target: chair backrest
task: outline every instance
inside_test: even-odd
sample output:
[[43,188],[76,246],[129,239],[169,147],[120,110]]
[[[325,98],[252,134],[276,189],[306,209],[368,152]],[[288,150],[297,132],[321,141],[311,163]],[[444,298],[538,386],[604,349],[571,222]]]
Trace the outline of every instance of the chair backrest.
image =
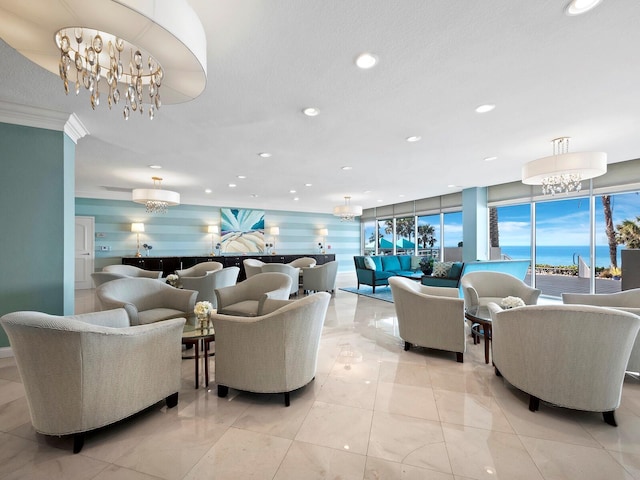
[[546,305],[528,306],[504,310],[495,304],[489,304],[492,317],[492,347],[494,363],[507,380],[516,387],[542,400],[575,409],[601,412],[612,411],[619,405],[626,366],[640,326],[640,316],[608,308],[579,305]]
[[262,305],[267,298],[285,300],[289,298],[291,286],[291,279],[288,275],[277,272],[270,272],[268,273],[260,273],[251,277],[246,280],[231,286],[215,289],[215,293],[217,298],[217,306],[220,312],[230,305],[246,301],[254,301],[259,302],[253,315],[258,314],[261,310]]
[[321,265],[303,269],[303,290],[322,291],[331,291],[335,290],[338,267],[338,261],[332,261]]
[[278,272],[286,274],[291,278],[292,282],[290,290],[290,293],[293,294],[297,293],[299,288],[299,278],[300,268],[294,267],[287,264],[275,263],[271,263],[262,265],[262,273],[274,272]]
[[591,294],[569,293],[562,293],[562,299],[564,304],[577,304],[601,306],[611,307],[634,308],[640,308],[640,288],[607,294]]
[[193,266],[186,269],[176,270],[176,274],[180,277],[196,277],[203,276],[211,272],[222,270],[223,264],[219,262],[211,261],[207,261],[205,262],[201,262]]
[[235,285],[240,270],[239,267],[229,267],[219,270],[213,271],[205,275],[196,277],[181,277],[182,286],[186,289],[194,290],[198,291],[197,302],[204,301],[208,301],[212,304],[213,308],[217,308],[217,298],[215,294],[215,289]]
[[102,271],[106,272],[120,274],[129,277],[138,277],[153,278],[160,279],[162,275],[163,271],[153,271],[141,269],[137,267],[129,265],[118,265],[109,265],[104,267]]
[[243,263],[245,274],[247,279],[257,274],[262,272],[262,266],[266,264],[260,260],[254,259],[243,259]]
[[317,263],[316,259],[309,257],[300,257],[288,263],[288,265],[292,266],[297,268],[312,267],[316,266]]
[[125,275],[114,273],[106,272],[95,272],[91,274],[93,282],[95,288],[109,281],[115,280],[128,277]]
[[465,300],[465,304],[469,306],[477,304],[479,298],[482,305],[482,298],[498,301],[502,298],[509,296],[519,297],[528,305],[536,304],[541,290],[530,287],[525,283],[513,275],[506,273],[494,271],[475,271],[464,274],[460,282],[461,287]]

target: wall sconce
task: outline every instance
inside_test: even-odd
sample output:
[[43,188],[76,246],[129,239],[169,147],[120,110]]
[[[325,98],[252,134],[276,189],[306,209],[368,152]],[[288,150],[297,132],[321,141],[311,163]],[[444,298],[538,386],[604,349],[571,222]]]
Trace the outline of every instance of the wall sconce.
[[321,235],[322,237],[322,245],[320,249],[320,253],[325,253],[326,239],[326,238],[328,235],[328,230],[327,228],[323,228],[319,230],[320,237]]
[[276,253],[275,250],[275,237],[279,235],[279,227],[271,227],[269,231],[269,232],[272,237],[273,251],[270,253],[274,254]]
[[136,233],[137,237],[137,248],[136,257],[140,257],[142,256],[140,252],[140,233],[144,233],[145,229],[144,227],[144,223],[132,223],[131,226],[131,232],[132,232]]
[[211,250],[210,255],[212,256],[216,255],[217,252],[214,251],[214,236],[219,233],[219,227],[216,225],[209,225],[207,231],[211,236]]

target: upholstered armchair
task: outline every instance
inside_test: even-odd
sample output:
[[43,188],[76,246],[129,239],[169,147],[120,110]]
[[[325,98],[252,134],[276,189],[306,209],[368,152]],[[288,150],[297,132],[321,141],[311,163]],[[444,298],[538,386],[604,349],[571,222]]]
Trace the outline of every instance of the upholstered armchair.
[[[577,304],[590,305],[614,308],[618,310],[621,310],[640,315],[640,288],[608,294],[594,294],[562,293],[562,299],[564,304]],[[636,337],[631,353],[627,367],[627,371],[636,372],[640,372],[640,335]]]
[[218,397],[226,397],[229,388],[257,393],[277,393],[284,394],[285,405],[289,407],[290,399],[289,393],[304,386],[314,378],[316,373],[318,348],[330,296],[324,291],[298,300],[282,302],[266,301],[279,308],[270,313],[252,318],[213,314],[212,319],[216,335],[215,380],[218,385]]
[[128,265],[123,265],[118,264],[114,265],[109,265],[104,267],[102,271],[105,272],[119,274],[128,277],[138,277],[160,279],[162,276],[163,271],[155,271],[145,270],[134,266]]
[[286,274],[291,278],[292,284],[291,282],[290,295],[298,295],[299,289],[299,277],[301,269],[299,268],[290,266],[290,265],[278,263],[264,264],[261,271],[265,273],[274,272],[278,272]]
[[120,274],[107,272],[101,271],[103,272],[98,272],[90,273],[93,281],[94,287],[97,287],[107,282],[123,278],[127,278],[127,276]]
[[124,278],[104,283],[96,289],[96,295],[102,306],[103,311],[118,308],[124,308],[129,316],[131,325],[147,324],[172,318],[192,316],[198,291],[174,288],[164,283],[148,278]]
[[232,286],[221,288],[215,290],[217,301],[217,309],[218,313],[228,315],[243,316],[247,317],[261,315],[264,303],[269,298],[279,300],[285,300],[289,299],[291,287],[291,278],[286,274],[275,272],[261,273],[253,276],[244,281]]
[[335,290],[338,266],[338,261],[331,261],[319,266],[302,268],[303,288],[303,292],[316,291],[323,291],[334,292]]
[[502,299],[508,296],[520,297],[526,305],[535,305],[541,292],[540,290],[529,286],[519,279],[512,275],[506,273],[491,271],[476,271],[465,274],[462,278],[460,284],[464,295],[465,305],[468,307],[478,305],[486,305],[491,302],[500,303]]
[[244,259],[243,264],[245,272],[245,275],[247,279],[257,274],[262,273],[262,267],[266,264],[260,260],[254,259]]
[[0,323],[8,336],[23,383],[33,426],[37,432],[46,435],[74,435],[74,454],[82,449],[86,432],[111,424],[130,416],[164,399],[170,408],[176,405],[181,384],[181,338],[185,319],[175,319],[150,325],[130,326],[127,313],[122,309],[64,317],[35,312],[19,312],[8,314],[0,318]]
[[309,257],[300,257],[288,263],[289,266],[297,268],[301,268],[312,267],[316,266],[317,262],[316,259]]
[[217,300],[214,289],[235,285],[240,271],[239,267],[233,266],[214,271],[210,271],[206,274],[202,276],[186,277],[180,277],[182,288],[199,291],[195,302],[206,301],[212,303],[213,308],[217,308]]
[[464,300],[459,297],[458,288],[424,286],[410,279],[392,276],[389,280],[397,316],[400,336],[405,342],[404,350],[408,350],[413,345],[455,352],[457,361],[462,363],[466,349],[466,332],[467,328],[464,316]]
[[492,341],[493,359],[497,375],[502,376],[512,385],[530,395],[529,410],[537,411],[541,400],[563,407],[587,411],[601,412],[607,424],[616,425],[614,413],[620,402],[626,366],[636,337],[640,328],[640,317],[630,313],[602,307],[578,305],[551,305],[527,306],[503,310],[494,302],[488,304],[492,319]]
[[175,272],[180,278],[185,277],[198,277],[206,275],[210,273],[218,271],[223,269],[223,264],[219,262],[211,261],[207,261],[205,262],[201,262],[191,267],[186,269],[176,270]]

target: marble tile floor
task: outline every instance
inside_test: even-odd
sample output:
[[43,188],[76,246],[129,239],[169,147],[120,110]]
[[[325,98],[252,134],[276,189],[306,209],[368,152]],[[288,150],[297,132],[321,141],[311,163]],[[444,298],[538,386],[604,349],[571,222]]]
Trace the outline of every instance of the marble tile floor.
[[[249,394],[232,390],[226,399],[217,398],[214,382],[209,389],[194,389],[192,360],[183,360],[183,382],[178,406],[168,411],[162,402],[127,420],[89,435],[81,454],[72,455],[70,439],[38,436],[31,426],[24,392],[13,358],[0,358],[0,479],[94,479],[98,480],[203,479],[398,479],[461,480],[506,479],[585,480],[640,479],[640,382],[629,375],[625,382],[621,407],[617,410],[618,428],[605,425],[600,414],[571,411],[542,404],[539,412],[529,413],[527,397],[500,379],[483,360],[483,346],[469,342],[464,364],[455,363],[455,354],[423,349],[405,352],[398,336],[393,304],[337,290],[331,302],[322,337],[316,380],[291,396],[291,407],[284,408],[281,396]],[[95,310],[93,290],[77,292],[77,312]],[[340,275],[339,286],[355,285],[351,274]]]

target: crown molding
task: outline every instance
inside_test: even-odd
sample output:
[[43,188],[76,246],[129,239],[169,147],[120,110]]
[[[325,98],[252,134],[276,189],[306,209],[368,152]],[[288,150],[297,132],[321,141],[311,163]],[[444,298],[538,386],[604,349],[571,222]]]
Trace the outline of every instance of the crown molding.
[[40,108],[0,101],[0,122],[50,130],[62,131],[68,135],[75,144],[81,138],[90,133],[75,114],[68,115],[67,113]]

